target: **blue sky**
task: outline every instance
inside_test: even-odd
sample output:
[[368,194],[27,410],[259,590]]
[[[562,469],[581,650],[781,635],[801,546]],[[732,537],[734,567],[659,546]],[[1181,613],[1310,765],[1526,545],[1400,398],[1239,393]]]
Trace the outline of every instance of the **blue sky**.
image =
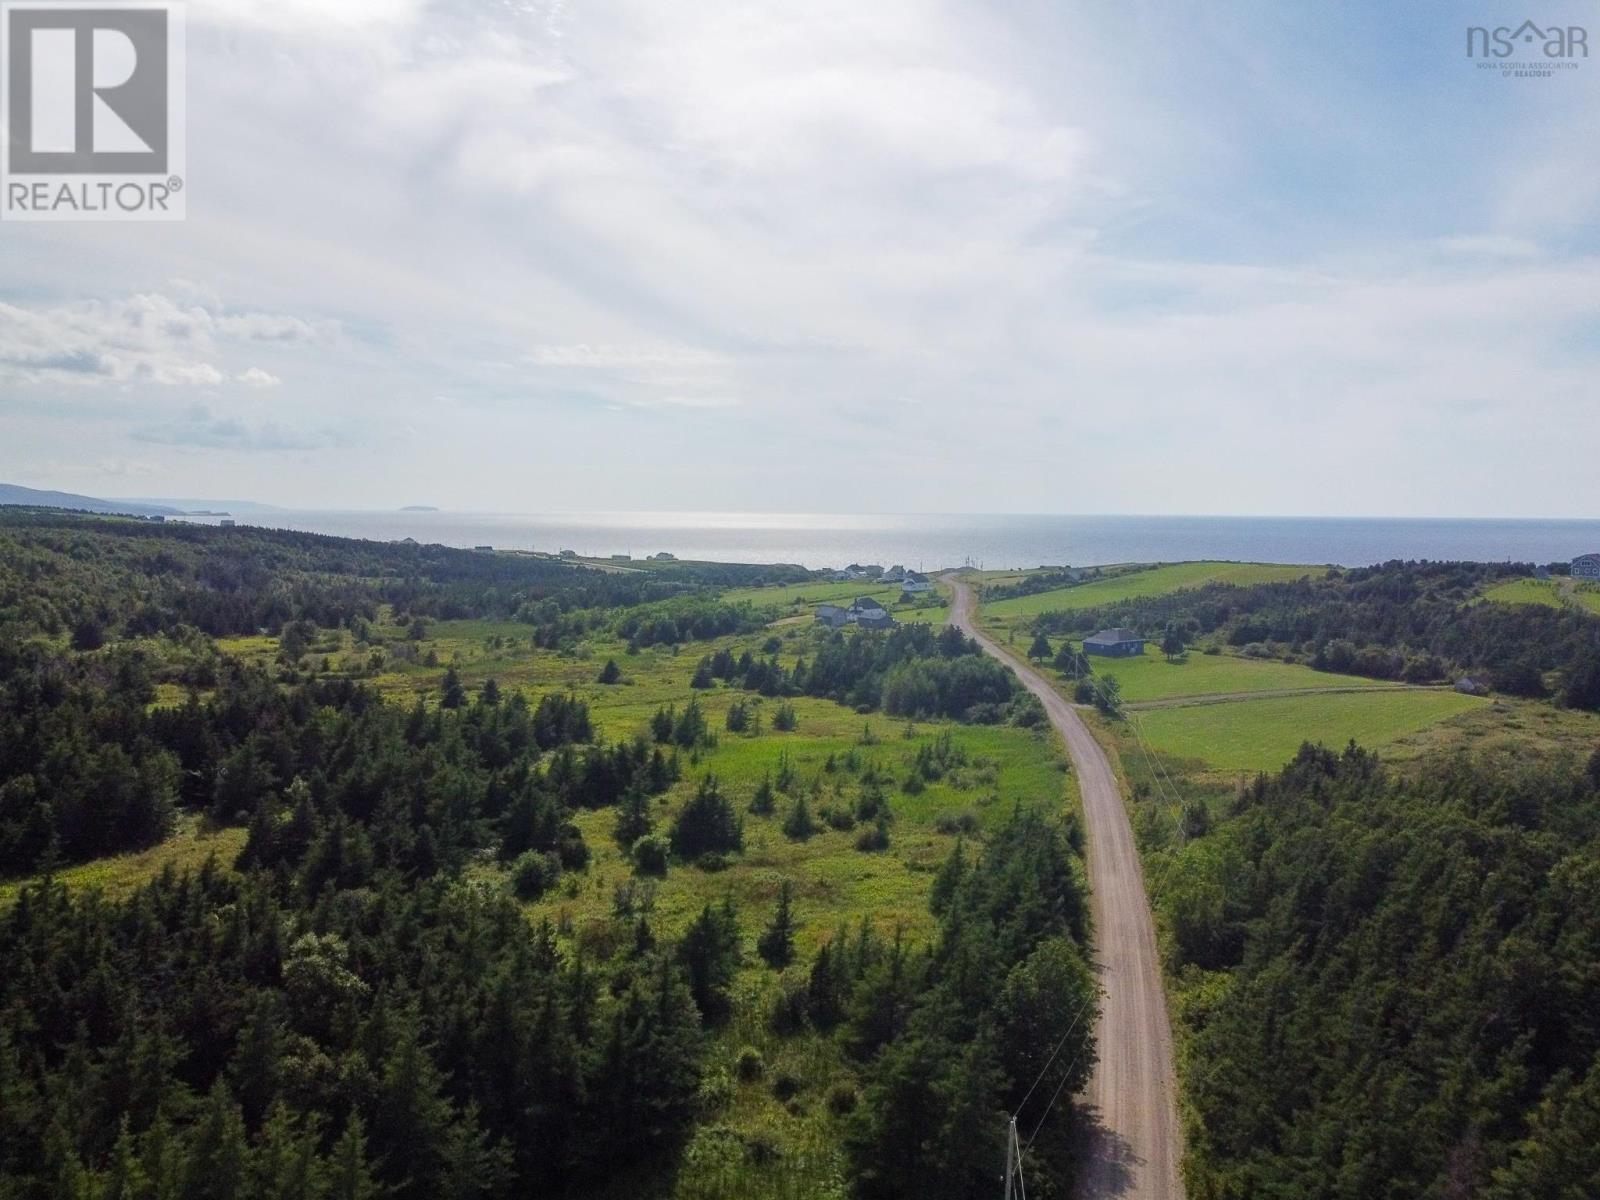
[[1599,58],[1553,79],[1501,78],[1464,58],[1467,25],[1592,24],[1592,6],[1481,4],[983,4],[610,0],[190,2],[188,221],[180,225],[0,225],[0,479],[100,494],[246,497],[296,506],[383,507],[417,502],[486,510],[687,509],[1584,516],[1600,507],[1599,369]]

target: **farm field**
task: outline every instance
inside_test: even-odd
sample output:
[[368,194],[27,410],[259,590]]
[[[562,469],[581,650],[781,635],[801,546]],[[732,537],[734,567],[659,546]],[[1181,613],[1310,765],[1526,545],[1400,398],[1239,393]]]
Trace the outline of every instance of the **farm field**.
[[1123,700],[1134,703],[1192,696],[1249,692],[1393,686],[1368,678],[1317,671],[1303,665],[1263,659],[1253,659],[1227,653],[1212,655],[1191,651],[1180,661],[1169,662],[1156,646],[1147,646],[1144,657],[1126,659],[1092,658],[1095,673],[1118,679]]
[[1352,739],[1366,748],[1381,751],[1402,739],[1449,719],[1488,707],[1490,702],[1451,691],[1417,690],[1313,695],[1232,701],[1227,703],[1147,710],[1130,716],[1158,754],[1195,762],[1214,771],[1274,771],[1292,758],[1303,742],[1310,741],[1340,749]]
[[1216,562],[1193,562],[1162,566],[1026,596],[984,602],[981,611],[987,620],[1004,625],[1045,612],[1086,608],[1216,583],[1244,585],[1300,579],[1325,569],[1313,566]]
[[1600,615],[1600,591],[1593,584],[1557,579],[1547,580],[1524,578],[1504,583],[1485,591],[1482,596],[1486,601],[1508,604],[1534,604],[1558,608],[1573,604]]

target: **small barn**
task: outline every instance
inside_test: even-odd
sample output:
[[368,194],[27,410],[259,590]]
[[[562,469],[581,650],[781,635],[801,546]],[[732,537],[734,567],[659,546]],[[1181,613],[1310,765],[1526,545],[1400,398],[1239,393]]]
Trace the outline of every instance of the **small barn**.
[[840,606],[831,604],[821,604],[815,611],[815,619],[817,623],[829,628],[839,628],[849,622],[849,615],[846,609]]
[[1111,657],[1135,657],[1144,654],[1145,638],[1135,631],[1125,628],[1114,628],[1100,631],[1083,640],[1083,649],[1087,654]]

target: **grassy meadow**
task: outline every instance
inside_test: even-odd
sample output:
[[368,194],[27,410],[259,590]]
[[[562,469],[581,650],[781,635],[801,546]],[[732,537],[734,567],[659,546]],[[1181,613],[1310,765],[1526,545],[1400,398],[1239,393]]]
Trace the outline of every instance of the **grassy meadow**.
[[1224,772],[1274,771],[1292,758],[1302,743],[1311,740],[1339,749],[1352,740],[1369,749],[1379,750],[1438,723],[1488,705],[1489,701],[1447,690],[1427,689],[1278,697],[1146,710],[1129,715],[1156,752]]
[[1550,579],[1523,578],[1510,581],[1486,590],[1483,594],[1484,599],[1491,602],[1509,604],[1533,604],[1557,608],[1574,605],[1600,615],[1600,589],[1592,583],[1555,577]]
[[865,597],[875,599],[900,620],[941,624],[947,619],[947,604],[937,592],[923,593],[908,604],[899,603],[902,592],[898,585],[880,586],[870,581],[840,583],[825,581],[776,585],[731,590],[723,594],[723,599],[731,603],[747,602],[770,613],[776,619],[800,616],[810,618],[818,604],[831,603],[847,607],[853,599]]
[[982,620],[985,627],[1003,637],[1020,637],[1031,628],[1033,619],[1041,613],[1087,609],[1131,599],[1139,599],[1217,583],[1244,585],[1295,580],[1324,571],[1323,567],[1205,561],[1123,570],[1089,582],[1017,597],[993,600],[982,604]]
[[[140,852],[113,856],[60,868],[53,873],[55,881],[74,891],[97,889],[110,898],[124,897],[169,868],[180,872],[199,868],[213,857],[218,868],[229,872],[246,839],[246,830],[239,827],[212,828],[192,813],[181,816],[173,833],[163,842]],[[0,883],[0,908],[13,902],[18,892],[34,879],[15,879]]]
[[1124,600],[1140,598],[1217,583],[1245,585],[1296,580],[1326,568],[1306,566],[1201,561],[1160,566],[1121,574],[1076,585],[984,604],[984,613],[993,618],[1028,617],[1044,612],[1095,607]]
[[1363,677],[1322,672],[1300,664],[1246,657],[1229,653],[1207,654],[1192,650],[1175,661],[1169,661],[1155,645],[1147,645],[1144,656],[1136,658],[1092,658],[1095,674],[1117,678],[1123,700],[1132,703],[1158,701],[1207,695],[1339,688],[1380,688],[1394,685]]

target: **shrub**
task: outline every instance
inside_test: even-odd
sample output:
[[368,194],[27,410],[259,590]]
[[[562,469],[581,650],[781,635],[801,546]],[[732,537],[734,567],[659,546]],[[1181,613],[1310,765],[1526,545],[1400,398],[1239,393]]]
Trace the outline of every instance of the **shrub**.
[[855,828],[857,822],[852,812],[847,807],[838,807],[831,805],[824,805],[819,808],[818,815],[825,825],[836,831],[847,832]]
[[965,810],[959,813],[942,815],[936,820],[935,827],[939,833],[947,835],[967,835],[975,833],[979,827],[979,820],[976,814],[970,811]]
[[668,869],[669,847],[668,842],[660,836],[650,835],[641,838],[634,843],[632,850],[632,857],[635,868],[638,872],[645,875],[664,876]]
[[856,849],[865,852],[880,852],[888,849],[890,842],[887,814],[881,812],[874,824],[862,830],[855,842]]
[[772,1085],[772,1095],[781,1102],[788,1102],[801,1091],[803,1086],[800,1080],[792,1074],[785,1071],[778,1074],[775,1078]]
[[734,1081],[729,1072],[721,1067],[707,1072],[701,1081],[697,1096],[697,1106],[703,1115],[715,1114],[729,1106],[734,1098]]
[[762,1078],[765,1072],[765,1065],[763,1056],[755,1047],[745,1046],[738,1052],[735,1062],[735,1072],[740,1080],[747,1083],[756,1081]]
[[511,869],[511,883],[513,890],[518,897],[525,900],[537,900],[560,878],[561,868],[559,859],[555,854],[527,851],[514,860]]
[[859,1098],[856,1088],[848,1084],[835,1084],[828,1092],[826,1102],[828,1110],[834,1115],[841,1117],[849,1115],[856,1109]]
[[598,678],[598,682],[603,685],[612,685],[621,682],[622,674],[614,659],[608,659]]

